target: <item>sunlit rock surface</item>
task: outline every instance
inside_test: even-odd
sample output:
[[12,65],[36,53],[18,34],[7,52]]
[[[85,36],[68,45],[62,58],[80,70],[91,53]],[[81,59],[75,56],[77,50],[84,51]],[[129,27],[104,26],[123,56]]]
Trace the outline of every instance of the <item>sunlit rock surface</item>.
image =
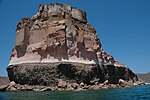
[[[36,14],[30,18],[22,18],[20,22],[18,23],[16,31],[16,38],[15,45],[12,52],[9,65],[7,69],[10,80],[14,81],[17,83],[25,84],[48,85],[57,84],[59,79],[63,79],[66,81],[72,82],[73,81],[78,83],[83,82],[87,84],[92,84],[91,81],[93,80],[97,80],[97,82],[103,82],[107,80],[111,83],[118,83],[118,79],[123,79],[128,81],[131,80],[133,81],[138,80],[135,74],[128,68],[114,59],[112,56],[107,53],[102,49],[101,44],[95,29],[91,24],[87,23],[86,13],[83,11],[72,7],[68,5],[56,4],[52,4],[48,5],[40,5],[37,14]],[[65,74],[69,72],[71,74]]]

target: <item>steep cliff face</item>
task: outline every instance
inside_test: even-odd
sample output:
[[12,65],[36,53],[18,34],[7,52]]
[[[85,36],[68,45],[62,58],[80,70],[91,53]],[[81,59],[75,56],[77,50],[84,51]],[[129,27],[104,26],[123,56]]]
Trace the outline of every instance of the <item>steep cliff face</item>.
[[96,79],[100,82],[103,82],[108,79],[110,83],[117,83],[119,79],[123,79],[128,81],[130,80],[134,81],[138,79],[135,74],[128,68],[127,68],[122,64],[117,61],[110,55],[103,51],[100,41],[97,35],[96,31],[92,25],[87,23],[86,14],[85,12],[76,8],[70,7],[69,5],[55,4],[49,5],[40,5],[38,12],[30,18],[24,18],[18,23],[16,31],[16,38],[15,47],[13,48],[9,65],[7,69],[9,78],[17,83],[26,84],[47,85],[51,85],[58,82],[58,79],[63,79],[70,82],[72,81],[79,82],[84,82],[91,85],[91,81]]

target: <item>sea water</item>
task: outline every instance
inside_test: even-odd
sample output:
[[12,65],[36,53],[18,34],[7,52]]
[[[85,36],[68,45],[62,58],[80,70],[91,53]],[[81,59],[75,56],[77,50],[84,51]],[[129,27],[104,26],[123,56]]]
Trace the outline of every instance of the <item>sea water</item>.
[[90,90],[82,91],[49,91],[41,92],[31,91],[27,91],[9,92],[0,92],[0,100],[150,100],[150,85],[143,85],[139,86],[136,86],[128,88],[118,88],[114,89],[100,90],[94,91]]

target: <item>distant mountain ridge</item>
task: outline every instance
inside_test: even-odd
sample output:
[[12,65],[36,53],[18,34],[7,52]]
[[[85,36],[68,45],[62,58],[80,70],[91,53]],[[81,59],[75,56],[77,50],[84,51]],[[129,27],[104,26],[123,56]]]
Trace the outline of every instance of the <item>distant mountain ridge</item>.
[[150,72],[149,72],[145,74],[143,74],[137,73],[138,78],[141,79],[147,83],[150,83]]
[[0,76],[0,87],[2,85],[6,85],[10,82],[8,77],[4,77]]

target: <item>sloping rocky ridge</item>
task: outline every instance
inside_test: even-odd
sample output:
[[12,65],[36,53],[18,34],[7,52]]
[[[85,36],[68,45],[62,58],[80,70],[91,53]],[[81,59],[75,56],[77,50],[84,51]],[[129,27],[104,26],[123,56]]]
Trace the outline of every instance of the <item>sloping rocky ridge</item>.
[[16,31],[16,38],[15,47],[13,48],[10,63],[7,69],[9,78],[10,80],[20,84],[39,85],[57,85],[60,79],[70,83],[72,82],[79,83],[93,84],[102,83],[108,80],[108,82],[114,84],[118,84],[120,78],[121,79],[134,82],[138,80],[137,76],[128,68],[114,59],[111,55],[107,54],[101,47],[101,44],[96,32],[96,31],[92,25],[87,23],[86,14],[85,12],[80,10],[76,8],[70,7],[69,5],[55,4],[51,4],[49,5],[40,5],[38,12],[31,18],[24,18],[18,23]]
[[137,73],[138,78],[142,80],[147,83],[150,83],[150,72],[143,74]]
[[8,77],[6,77],[0,76],[0,86],[8,84],[10,82]]

